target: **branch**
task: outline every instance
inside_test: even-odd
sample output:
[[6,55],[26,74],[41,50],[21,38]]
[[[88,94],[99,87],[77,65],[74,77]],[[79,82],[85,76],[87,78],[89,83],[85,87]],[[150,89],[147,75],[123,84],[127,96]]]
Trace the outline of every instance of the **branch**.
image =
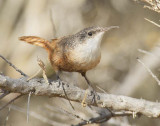
[[[100,107],[110,108],[114,110],[123,110],[135,112],[135,113],[144,115],[148,117],[151,117],[156,118],[160,117],[160,103],[152,102],[141,99],[137,99],[125,96],[115,95],[110,94],[98,93],[98,94],[100,97],[99,101],[97,98],[96,103],[97,104],[93,104],[92,100],[92,96],[87,96],[86,101],[86,102],[88,105],[92,105]],[[34,92],[31,94],[38,95],[43,95],[51,97],[59,97],[66,98],[62,86],[58,87],[59,83],[57,82],[52,82],[52,85],[47,85],[44,80],[40,78],[38,79],[33,79],[28,82],[26,80],[28,79],[24,77],[19,79],[13,79],[9,77],[2,75],[0,75],[0,88],[1,88],[10,92],[25,94],[29,94],[29,92]],[[85,90],[83,90],[77,87],[70,85],[65,84],[64,86],[66,93],[68,97],[71,101],[82,102],[83,98],[84,98]]]
[[13,102],[22,96],[22,94],[21,94],[17,96],[11,100],[1,107],[0,106],[0,111]]
[[[30,111],[29,115],[35,118],[36,119],[37,119],[42,122],[48,124],[52,126],[69,126],[69,125],[62,123],[57,122],[52,119],[47,118],[47,117],[33,111]],[[25,114],[26,114],[26,109],[24,109],[15,105],[12,104],[10,107],[11,109],[16,111],[21,112]]]
[[134,1],[138,2],[136,1],[141,2],[143,2],[147,5],[144,5],[144,8],[147,8],[156,12],[160,13],[160,1],[158,0],[134,0]]
[[1,58],[5,61],[13,68],[22,75],[26,77],[28,76],[24,73],[14,65],[8,60],[4,57],[1,55],[0,54],[0,58]]
[[101,115],[100,116],[89,119],[89,121],[84,121],[76,125],[71,125],[74,126],[81,126],[89,124],[98,123],[102,123],[108,120],[112,117],[127,116],[131,116],[134,114],[131,112],[128,111],[124,112],[111,112]]
[[145,20],[151,23],[160,28],[160,25],[156,23],[155,22],[150,20],[146,18],[144,18]]

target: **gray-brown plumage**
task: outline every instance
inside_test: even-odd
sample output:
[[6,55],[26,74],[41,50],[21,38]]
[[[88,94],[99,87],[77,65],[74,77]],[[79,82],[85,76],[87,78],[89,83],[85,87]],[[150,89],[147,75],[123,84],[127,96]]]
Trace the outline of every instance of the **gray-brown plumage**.
[[23,36],[19,38],[22,41],[45,48],[47,51],[49,55],[49,59],[51,64],[57,75],[59,78],[59,71],[78,72],[82,74],[85,78],[87,80],[88,84],[90,84],[85,74],[87,71],[95,67],[100,61],[101,56],[100,45],[104,32],[114,28],[119,28],[116,26],[112,26],[108,27],[92,27],[86,28],[83,30],[75,34],[60,38],[49,41],[39,37],[33,36]]

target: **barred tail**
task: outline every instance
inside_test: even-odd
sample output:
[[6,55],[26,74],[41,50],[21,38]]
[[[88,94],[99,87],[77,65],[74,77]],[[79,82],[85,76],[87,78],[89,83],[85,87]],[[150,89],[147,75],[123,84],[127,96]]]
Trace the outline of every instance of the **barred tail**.
[[52,48],[49,41],[39,37],[33,36],[23,36],[18,38],[20,39],[18,40],[24,41],[30,44],[36,45],[46,49],[48,52],[48,50],[52,50]]

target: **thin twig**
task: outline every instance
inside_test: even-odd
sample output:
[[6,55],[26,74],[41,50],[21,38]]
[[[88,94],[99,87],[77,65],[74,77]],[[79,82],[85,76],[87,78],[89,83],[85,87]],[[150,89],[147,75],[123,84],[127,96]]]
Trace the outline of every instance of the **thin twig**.
[[88,121],[82,118],[78,115],[72,113],[60,107],[54,107],[55,108],[53,109],[53,107],[54,106],[48,105],[46,105],[47,108],[51,110],[52,110],[57,109],[59,110],[57,111],[59,111],[70,116],[75,117],[78,119],[80,119],[82,121]]
[[43,72],[43,77],[47,84],[50,85],[48,79],[47,75],[46,74],[46,68],[44,63],[38,56],[37,59],[38,64],[41,68]]
[[22,94],[19,95],[13,99],[11,100],[1,107],[0,106],[0,111],[6,107],[17,99],[21,97],[22,96],[24,95]]
[[[47,118],[47,117],[33,111],[30,111],[30,116],[34,117],[35,118],[44,123],[48,124],[52,126],[63,126],[61,125],[65,126],[69,126],[68,125],[63,123],[64,124],[55,121],[52,119]],[[24,109],[15,105],[11,105],[11,109],[14,110],[15,110],[22,113],[26,114],[26,109]]]
[[112,117],[112,114],[111,113],[107,113],[105,116],[105,114],[103,115],[97,116],[99,117],[92,118],[87,121],[84,121],[79,123],[75,125],[71,125],[74,126],[82,126],[88,124],[98,123],[102,123],[108,120]]
[[22,75],[26,77],[27,77],[27,75],[19,69],[8,60],[4,57],[1,55],[0,56],[4,61],[5,61],[14,69]]
[[68,111],[63,109],[62,107],[60,110],[65,112],[65,113],[74,117],[83,121],[87,121],[86,120],[82,118],[78,115],[72,113]]
[[80,122],[79,124],[75,125],[72,126],[82,126],[88,124],[98,123],[102,123],[107,121],[112,117],[127,116],[132,116],[133,114],[133,112],[129,111],[117,112],[113,112],[111,111],[105,114],[103,114],[97,117],[92,118],[87,121]]
[[160,84],[160,82],[156,75],[154,75],[152,71],[142,62],[138,57],[137,60],[137,61],[143,65],[144,67],[155,80],[158,84],[159,86]]
[[125,111],[121,112],[112,112],[113,117],[124,116],[129,116],[133,115],[133,112],[129,111]]
[[104,93],[107,93],[105,90],[98,86],[95,86]]
[[143,8],[147,8],[158,13],[160,13],[160,7],[159,6],[160,2],[156,0],[156,3],[155,0],[133,0],[136,1],[145,2],[147,4],[143,6],[145,7]]
[[30,103],[30,99],[32,92],[30,92],[28,96],[27,109],[27,124],[29,121],[29,109]]
[[144,54],[145,54],[156,57],[157,58],[159,57],[156,56],[152,53],[148,51],[142,49],[138,49],[138,51]]
[[41,70],[40,68],[37,72],[30,76],[27,80],[28,81],[36,77],[41,71]]
[[68,97],[64,87],[64,84],[62,82],[62,87],[67,100],[68,100],[69,103],[73,110],[75,110],[74,107]]
[[160,25],[156,23],[155,22],[150,20],[146,18],[144,18],[145,20],[151,23],[160,28]]

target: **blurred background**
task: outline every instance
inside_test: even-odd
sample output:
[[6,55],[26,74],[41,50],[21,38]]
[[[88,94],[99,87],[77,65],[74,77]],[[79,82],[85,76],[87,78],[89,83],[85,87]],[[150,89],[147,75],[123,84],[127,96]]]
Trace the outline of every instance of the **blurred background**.
[[[102,55],[101,60],[97,67],[87,72],[88,79],[93,83],[95,88],[99,92],[103,92],[96,87],[104,89],[107,93],[118,94],[149,100],[154,102],[160,100],[159,95],[160,88],[155,80],[149,75],[147,71],[136,59],[138,57],[150,68],[158,78],[160,74],[159,70],[160,66],[160,50],[159,46],[160,38],[160,33],[159,28],[143,19],[147,18],[156,22],[159,23],[159,14],[151,10],[143,8],[144,4],[142,3],[137,3],[131,0],[0,0],[0,54],[8,59],[26,74],[30,76],[37,72],[40,68],[37,63],[37,56],[41,58],[45,63],[47,67],[47,76],[52,79],[55,75],[54,70],[52,69],[48,60],[46,51],[41,48],[31,45],[30,45],[18,40],[18,37],[26,35],[38,36],[48,40],[72,34],[74,34],[84,28],[91,26],[108,26],[115,25],[120,27],[119,29],[115,29],[106,33],[103,38],[101,45],[101,49]],[[0,125],[15,126],[42,126],[76,124],[82,121],[64,112],[65,109],[71,113],[79,115],[82,119],[87,119],[98,116],[96,112],[88,107],[84,108],[78,103],[72,103],[77,110],[73,111],[67,100],[60,98],[51,98],[39,96],[31,96],[29,124],[26,120],[27,112],[27,102],[28,96],[24,96],[13,103],[10,110],[7,108],[0,112]],[[134,119],[132,117],[124,118],[114,118],[105,123],[98,125],[118,126],[120,125],[125,126],[129,125],[144,126],[149,126],[151,125],[158,126],[160,122],[158,119],[152,119],[142,116]],[[87,87],[85,80],[79,73],[70,73],[64,72],[61,76],[64,80],[81,88],[86,89]],[[7,63],[0,59],[0,72],[13,78],[21,78],[20,74],[16,72],[13,68],[9,67]],[[2,105],[18,94],[11,94],[0,101],[0,105]],[[149,52],[144,54],[144,50]],[[42,72],[38,75],[41,76]]]

